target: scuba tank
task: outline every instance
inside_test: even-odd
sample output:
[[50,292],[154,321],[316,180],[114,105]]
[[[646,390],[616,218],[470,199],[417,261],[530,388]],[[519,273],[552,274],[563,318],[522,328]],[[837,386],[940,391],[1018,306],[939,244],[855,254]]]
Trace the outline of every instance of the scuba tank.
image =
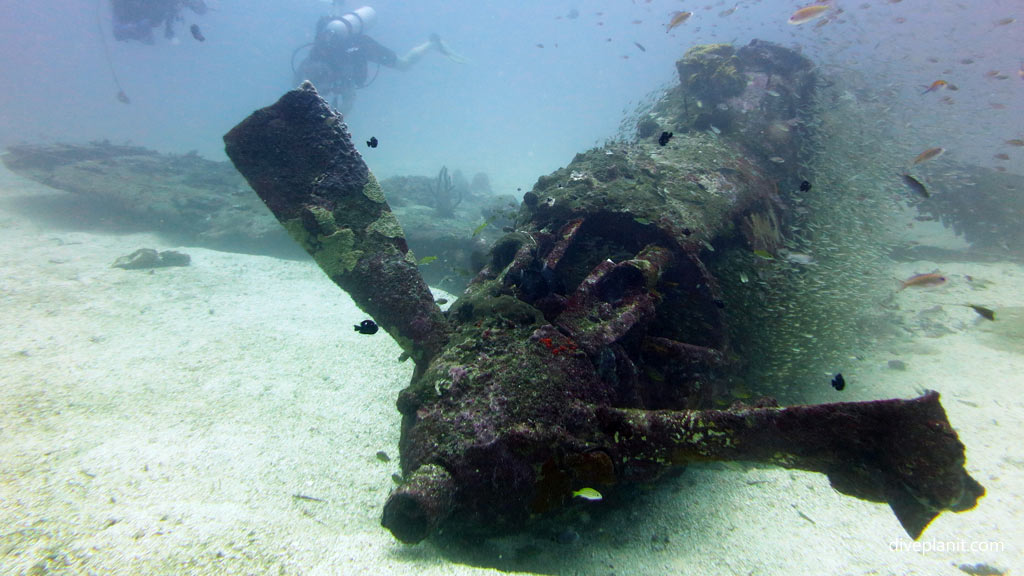
[[331,19],[327,24],[324,31],[331,34],[339,40],[344,40],[352,36],[362,34],[376,23],[376,12],[372,7],[364,6],[335,18]]
[[[317,24],[315,41],[298,47],[292,52],[291,63],[292,71],[297,81],[302,77],[299,72],[309,61],[322,66],[326,63],[316,61],[325,59],[325,55],[343,48],[347,53],[356,48],[349,48],[349,42],[369,30],[376,22],[376,12],[372,7],[364,6],[338,16],[332,15],[322,17]],[[351,80],[356,88],[364,88],[375,80],[380,67],[378,63],[377,70],[367,83],[364,74],[360,78]],[[297,70],[295,61],[300,52],[308,48],[310,51]],[[329,80],[324,86],[319,86],[325,95],[336,91]],[[333,106],[337,107],[337,97]]]
[[352,11],[336,17],[332,15],[323,17],[317,25],[316,40],[299,46],[293,51],[291,59],[291,67],[293,74],[296,74],[296,58],[301,51],[312,47],[318,43],[331,43],[337,41],[343,41],[353,36],[362,34],[376,23],[376,12],[372,7],[364,6]]

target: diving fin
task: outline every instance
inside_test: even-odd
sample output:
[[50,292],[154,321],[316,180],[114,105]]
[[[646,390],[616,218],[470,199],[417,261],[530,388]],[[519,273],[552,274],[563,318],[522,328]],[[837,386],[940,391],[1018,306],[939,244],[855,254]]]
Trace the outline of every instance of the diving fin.
[[439,52],[451,61],[462,64],[466,64],[470,63],[470,60],[454,51],[441,39],[439,35],[435,33],[436,34],[431,34],[430,39],[431,43],[437,48]]

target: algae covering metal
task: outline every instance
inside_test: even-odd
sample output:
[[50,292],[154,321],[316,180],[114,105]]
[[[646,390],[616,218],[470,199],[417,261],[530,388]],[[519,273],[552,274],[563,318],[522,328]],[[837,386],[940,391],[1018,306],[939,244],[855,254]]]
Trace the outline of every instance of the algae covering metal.
[[378,184],[355,149],[340,115],[327,106],[309,83],[287,94],[275,105],[256,112],[224,137],[228,156],[293,238],[309,252],[329,277],[353,296],[357,304],[387,330],[419,365],[425,365],[446,341],[446,325],[426,285],[419,275],[401,229]]
[[[781,136],[756,148],[749,143],[780,118],[799,112],[798,94],[810,90],[813,75],[803,59],[779,47],[756,43],[737,52],[734,74],[746,75],[743,91],[727,90],[718,103],[673,90],[647,119],[658,127],[632,144],[613,145],[579,154],[569,166],[541,178],[525,198],[514,230],[496,244],[487,263],[460,299],[440,318],[424,298],[413,263],[402,260],[402,239],[366,233],[388,207],[359,193],[371,178],[335,114],[308,84],[246,120],[225,137],[229,155],[264,200],[335,281],[405,345],[418,362],[413,380],[397,399],[403,421],[400,447],[403,481],[384,505],[382,523],[401,541],[413,543],[440,532],[462,536],[514,530],[564,507],[581,488],[612,495],[619,485],[650,481],[672,468],[697,460],[746,460],[825,473],[837,490],[867,500],[888,502],[908,533],[916,538],[940,511],[970,509],[985,490],[964,471],[964,451],[934,392],[915,399],[779,407],[769,398],[716,411],[714,402],[740,361],[730,344],[729,303],[705,260],[717,246],[743,244],[769,254],[779,201],[776,182],[791,177],[784,159],[799,150],[796,142]],[[723,111],[743,109],[727,128],[700,129],[683,98]],[[419,311],[431,319],[431,324],[402,324],[380,301],[402,305],[407,318]],[[361,266],[364,261],[404,262],[399,283],[386,266]],[[795,88],[787,93],[773,90],[767,78]],[[338,237],[341,249],[325,249],[325,239]],[[729,50],[706,51],[718,59]],[[322,188],[322,181],[349,184]],[[784,104],[759,104],[780,97]]]

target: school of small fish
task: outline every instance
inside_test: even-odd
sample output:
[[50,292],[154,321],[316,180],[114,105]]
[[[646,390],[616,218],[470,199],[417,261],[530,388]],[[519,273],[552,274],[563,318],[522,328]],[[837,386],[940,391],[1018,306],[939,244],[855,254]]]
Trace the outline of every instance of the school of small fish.
[[[1019,118],[1024,89],[1011,93],[1001,87],[981,93],[970,80],[971,71],[984,79],[998,82],[1016,76],[1024,81],[1024,48],[1005,54],[1013,60],[1012,67],[995,65],[996,55],[973,47],[978,41],[1020,29],[1016,15],[981,17],[988,9],[969,10],[964,3],[923,9],[951,12],[964,11],[955,21],[957,30],[929,32],[932,42],[948,47],[937,53],[918,52],[920,32],[903,37],[891,29],[874,33],[875,29],[913,25],[922,14],[922,6],[898,0],[865,0],[856,5],[835,0],[818,0],[779,6],[760,0],[719,1],[702,6],[684,1],[679,9],[659,14],[656,3],[645,0],[631,0],[636,16],[623,21],[632,27],[631,38],[605,37],[604,42],[613,46],[631,45],[633,59],[645,58],[653,51],[662,55],[667,48],[675,52],[696,44],[733,41],[738,30],[747,37],[758,37],[758,30],[773,23],[763,17],[766,10],[776,14],[775,22],[791,28],[790,37],[815,60],[865,70],[876,64],[879,70],[902,65],[904,78],[881,73],[874,88],[880,98],[896,97],[902,86],[920,85],[919,95],[937,95],[929,101],[942,108],[976,108],[981,105],[997,111],[1009,111],[1013,100]],[[932,160],[947,149],[945,139],[971,131],[997,133],[1002,127],[1015,125],[993,117],[990,122],[969,124],[968,130],[942,131],[938,128],[950,114],[936,109],[929,119],[929,107],[910,111],[919,119],[905,121],[909,137],[929,133],[939,154],[923,157],[911,166]],[[1021,170],[1024,155],[997,148],[988,154],[996,171]],[[568,14],[555,15],[556,20],[589,20],[593,26],[611,25],[609,12],[584,12],[573,8]],[[660,25],[669,38],[684,41],[669,48],[649,32],[652,25]],[[1017,134],[1007,134],[992,146],[1016,146]],[[627,63],[632,62],[630,53],[621,49],[618,58]],[[535,42],[538,49],[558,44]],[[958,94],[966,84],[968,94]],[[1024,130],[1018,121],[1016,132]],[[918,182],[926,180],[915,173]],[[1004,9],[993,4],[993,10]]]
[[[825,65],[830,79],[809,104],[814,110],[804,126],[787,126],[786,133],[799,134],[806,128],[817,132],[798,157],[769,156],[763,160],[813,177],[793,195],[781,251],[746,250],[731,271],[731,313],[763,316],[775,332],[748,336],[772,343],[778,353],[755,360],[784,387],[798,374],[817,375],[843,364],[835,351],[850,349],[860,335],[842,330],[842,319],[860,315],[871,317],[879,313],[877,305],[899,291],[941,287],[948,278],[937,271],[902,279],[897,283],[877,265],[910,224],[893,224],[894,203],[913,208],[970,192],[971,181],[959,172],[958,164],[971,154],[997,172],[1020,171],[1024,156],[1024,83],[1008,81],[1015,77],[1024,81],[1024,47],[1012,42],[1021,24],[1004,3],[980,6],[964,3],[939,6],[893,0],[767,2],[763,0],[722,0],[704,5],[682,1],[672,10],[659,10],[656,2],[632,0],[635,12],[601,39],[627,64],[671,51],[676,56],[692,45],[758,37],[760,28],[777,30],[814,62]],[[633,107],[625,108],[617,139],[630,142],[639,121],[660,95],[654,90]],[[945,28],[929,29],[922,23],[939,11],[956,12]],[[610,25],[610,15],[594,12],[579,14],[577,24]],[[777,292],[808,294],[806,301],[777,299]],[[717,121],[705,129],[712,137],[724,133]],[[1002,53],[983,48],[998,40],[1004,47]],[[780,99],[780,87],[770,86],[764,93]],[[729,111],[733,103],[713,103],[714,110]],[[985,320],[985,306],[968,305]],[[979,155],[976,148],[988,141],[989,150]],[[949,185],[951,181],[962,183],[960,190]]]

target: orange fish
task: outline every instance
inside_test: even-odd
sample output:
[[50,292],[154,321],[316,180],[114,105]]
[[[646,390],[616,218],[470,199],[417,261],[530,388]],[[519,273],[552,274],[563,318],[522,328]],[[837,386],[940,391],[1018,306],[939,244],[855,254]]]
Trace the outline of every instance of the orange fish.
[[816,19],[824,15],[824,14],[830,7],[824,4],[817,4],[805,7],[798,10],[792,14],[788,21],[789,25],[799,25]]
[[948,85],[948,82],[941,80],[936,80],[930,85],[921,93],[922,95],[931,92],[935,91],[939,89]]
[[926,150],[921,153],[913,160],[912,164],[915,165],[922,163],[935,158],[941,155],[945,152],[945,149],[941,147],[934,147]]
[[937,273],[930,273],[916,274],[901,282],[899,290],[902,290],[909,287],[926,287],[942,285],[947,281],[947,278],[940,273],[936,272]]
[[692,12],[684,11],[677,11],[672,13],[672,16],[667,26],[666,32],[668,32],[687,21],[692,15]]
[[1024,147],[1024,140],[1020,139],[1012,139],[1007,141],[1004,143],[1012,146],[1023,147]]

